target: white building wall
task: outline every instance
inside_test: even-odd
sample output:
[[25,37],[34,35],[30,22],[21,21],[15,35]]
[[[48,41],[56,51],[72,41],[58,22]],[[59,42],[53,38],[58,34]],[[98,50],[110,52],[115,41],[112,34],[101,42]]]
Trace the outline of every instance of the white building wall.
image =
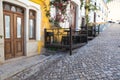
[[[79,0],[70,0],[73,2],[77,5],[76,16],[76,30],[79,29],[80,29],[81,16],[80,5],[81,4]],[[71,15],[70,10],[70,5],[68,5],[67,8],[66,12],[68,16],[67,15],[67,19],[64,23],[60,23],[60,26],[63,28],[69,28],[70,23],[69,25],[70,19],[70,13]],[[52,17],[53,17],[57,14],[55,14],[55,11],[56,13],[55,8],[51,8],[51,12],[50,12]],[[52,1],[53,0],[51,0],[51,1]]]
[[[41,33],[40,35],[41,28],[41,24],[40,26],[41,22],[41,12],[40,5],[34,3],[28,0],[0,0],[0,18],[1,16],[0,21],[0,35],[3,35],[4,37],[4,33],[3,18],[3,1],[8,2],[13,4],[18,5],[25,8],[24,13],[24,33],[25,31],[24,40],[24,44],[25,50],[24,52],[26,56],[29,56],[34,55],[38,53],[37,51],[38,49],[37,50],[38,46],[38,40],[41,40]],[[37,16],[36,19],[36,40],[29,40],[29,9],[31,9],[35,10],[37,14],[35,15]],[[4,62],[5,60],[5,58],[4,53],[5,55],[4,50],[4,38],[0,39],[0,62]]]
[[[3,37],[1,40],[0,38],[0,62],[4,62],[4,58],[5,60],[4,55],[4,33],[3,21],[3,17],[2,13],[3,15],[3,10],[2,5],[3,7],[2,2],[1,0],[0,1],[0,35],[2,35]],[[2,20],[1,21],[1,19],[2,19]]]
[[80,28],[81,15],[79,14],[81,14],[80,11],[81,13],[80,8],[81,3],[80,0],[72,0],[75,4],[76,2],[77,7],[76,14],[76,30],[79,30]]
[[[96,23],[102,23],[107,21],[107,12],[108,14],[107,10],[107,6],[104,2],[103,0],[92,0],[92,4],[95,4],[96,1],[96,7],[100,9],[96,11],[95,10],[96,14]],[[89,15],[89,20],[90,24],[92,22],[94,22],[94,15],[94,11],[91,11]]]
[[114,0],[108,3],[107,4],[107,5],[109,9],[109,10],[108,13],[109,11],[108,17],[108,21],[113,20],[111,21],[116,21],[120,22],[120,0]]

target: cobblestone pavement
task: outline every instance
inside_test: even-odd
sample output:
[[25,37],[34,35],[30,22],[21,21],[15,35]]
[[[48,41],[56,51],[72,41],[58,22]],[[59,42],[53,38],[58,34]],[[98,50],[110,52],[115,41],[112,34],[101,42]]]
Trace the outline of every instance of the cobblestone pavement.
[[[37,67],[39,68],[37,72],[36,72],[30,76],[24,79],[20,77],[19,75],[19,80],[120,80],[120,25],[118,24],[113,24],[109,27],[97,37],[93,40],[89,42],[86,46],[82,47],[83,48],[76,49],[76,53],[71,56],[67,55],[63,55],[62,57],[58,58],[56,58],[52,64],[51,64],[46,68],[44,70],[40,68],[46,67],[45,66],[44,64],[47,64],[47,62],[44,62],[42,66]],[[11,80],[16,80],[15,77],[17,77],[17,79],[19,74],[20,76],[20,73],[8,79]]]

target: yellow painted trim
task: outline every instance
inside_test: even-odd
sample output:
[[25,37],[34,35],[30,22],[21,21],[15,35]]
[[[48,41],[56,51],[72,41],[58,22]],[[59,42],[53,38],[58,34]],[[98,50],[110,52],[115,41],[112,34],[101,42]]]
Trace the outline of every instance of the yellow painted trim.
[[44,46],[44,29],[46,28],[50,28],[50,25],[48,17],[46,17],[46,15],[45,8],[46,6],[49,11],[49,6],[50,0],[29,0],[35,3],[40,5],[41,9],[42,16],[41,23],[41,41],[38,41],[38,53],[40,54],[41,51]]

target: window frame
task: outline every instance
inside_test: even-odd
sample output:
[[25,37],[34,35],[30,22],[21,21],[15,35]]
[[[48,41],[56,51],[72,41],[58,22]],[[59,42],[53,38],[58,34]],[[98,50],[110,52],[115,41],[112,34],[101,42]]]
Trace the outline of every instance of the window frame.
[[[36,11],[35,10],[31,10],[30,8],[29,13],[29,40],[35,40],[36,38]],[[34,24],[33,36],[34,37],[30,38],[30,20],[32,19],[34,23],[33,26]],[[32,17],[30,14],[30,12],[33,12],[34,14]]]
[[[3,2],[3,10],[9,12],[20,14],[24,14],[24,9],[26,9],[20,6],[18,6],[14,4],[7,2]],[[9,5],[10,9],[10,10],[5,9],[6,4],[7,5]],[[11,9],[13,5],[14,6],[16,11],[12,11]],[[19,12],[18,13],[17,8],[21,9],[21,12]]]

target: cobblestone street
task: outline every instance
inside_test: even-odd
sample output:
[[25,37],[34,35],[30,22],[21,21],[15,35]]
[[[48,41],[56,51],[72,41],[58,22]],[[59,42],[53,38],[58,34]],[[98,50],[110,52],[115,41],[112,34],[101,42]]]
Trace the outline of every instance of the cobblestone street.
[[[97,37],[93,40],[89,42],[88,43],[87,45],[81,48],[75,50],[76,54],[75,52],[72,56],[66,55],[63,54],[69,54],[67,53],[63,53],[61,57],[57,58],[52,59],[48,61],[46,61],[41,64],[36,65],[31,68],[33,68],[37,69],[37,71],[26,77],[27,76],[25,75],[30,73],[26,70],[25,69],[24,73],[19,73],[13,76],[6,80],[120,80],[120,25],[118,24],[111,24],[111,26],[109,27],[104,31]],[[49,63],[52,62],[51,64],[47,65],[45,65]]]

